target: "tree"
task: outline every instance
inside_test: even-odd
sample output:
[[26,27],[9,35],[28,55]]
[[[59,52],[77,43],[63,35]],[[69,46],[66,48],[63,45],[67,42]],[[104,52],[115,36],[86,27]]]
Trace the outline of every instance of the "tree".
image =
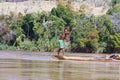
[[107,13],[107,14],[112,15],[114,13],[119,13],[120,15],[120,4],[116,4],[116,5],[109,9]]
[[62,6],[63,7],[69,10],[70,11],[74,12],[73,9],[72,0],[65,0],[67,1],[63,0],[57,0],[57,6],[60,7]]
[[109,49],[109,52],[114,52],[112,53],[119,52],[120,52],[120,33],[117,33],[113,35],[110,35],[109,42],[109,47],[108,45]]
[[112,6],[116,6],[115,5],[120,3],[120,0],[112,0]]
[[75,30],[72,35],[71,38],[72,49],[73,51],[88,52],[95,52],[98,46],[98,42],[99,38],[98,36],[98,32],[95,28],[93,23],[90,19],[92,18],[90,17],[89,17],[83,14],[82,14],[78,16],[76,16],[76,20],[77,26],[76,24]]
[[34,16],[31,14],[27,14],[27,15],[23,17],[22,24],[21,26],[27,38],[31,39],[31,40],[35,37],[34,34],[33,29],[34,23],[33,25],[34,20]]
[[70,26],[71,22],[74,18],[74,16],[72,12],[71,12],[67,9],[61,6],[60,6],[56,8],[54,8],[51,10],[51,14],[58,17],[62,19],[66,22],[66,25],[64,26]]

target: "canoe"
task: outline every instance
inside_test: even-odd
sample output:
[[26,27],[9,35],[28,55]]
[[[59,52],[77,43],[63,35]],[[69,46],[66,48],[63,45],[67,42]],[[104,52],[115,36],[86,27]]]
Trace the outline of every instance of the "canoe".
[[120,60],[107,59],[98,59],[92,58],[80,57],[75,57],[65,56],[61,56],[55,55],[56,58],[60,60],[68,60],[81,61],[85,61],[98,62],[120,62]]

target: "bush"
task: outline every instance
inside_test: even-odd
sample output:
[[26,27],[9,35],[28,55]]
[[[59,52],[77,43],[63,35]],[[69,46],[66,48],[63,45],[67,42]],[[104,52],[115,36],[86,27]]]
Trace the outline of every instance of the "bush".
[[112,6],[116,6],[115,5],[120,3],[120,0],[112,0]]
[[120,4],[118,4],[114,6],[108,10],[107,14],[113,15],[111,14],[115,13],[120,13]]
[[34,41],[31,41],[27,40],[23,42],[22,45],[21,49],[27,51],[27,50],[32,51],[37,51],[38,50],[36,46]]
[[1,44],[0,42],[0,50],[13,50],[13,51],[17,50],[17,47],[13,46],[9,46],[6,44]]
[[58,49],[58,39],[54,38],[50,40],[45,39],[47,40],[39,39],[38,40],[36,43],[37,47],[39,51],[48,51],[46,52],[51,51],[56,51],[54,50]]
[[38,39],[38,41],[36,43],[37,47],[39,51],[48,51],[49,43],[49,41],[47,40],[42,39]]
[[77,24],[73,33],[71,37],[72,48],[74,48],[72,50],[76,48],[78,50],[76,51],[89,52],[95,52],[98,45],[97,46],[99,38],[98,33],[98,32],[95,28],[93,23],[92,20],[89,20],[93,18],[90,18],[90,17],[83,14],[78,16],[77,15],[76,22]]
[[14,51],[18,50],[18,48],[14,46],[8,46],[7,50],[10,50]]
[[8,45],[4,44],[0,44],[0,50],[7,50]]
[[63,19],[66,23],[66,26],[70,26],[71,24],[71,22],[74,18],[74,16],[72,12],[65,8],[61,6],[60,6],[56,8],[54,8],[51,10],[51,14],[58,17]]
[[[110,35],[109,46],[110,53],[111,52],[120,52],[120,33],[117,33],[113,35]],[[111,49],[113,50],[110,50]]]

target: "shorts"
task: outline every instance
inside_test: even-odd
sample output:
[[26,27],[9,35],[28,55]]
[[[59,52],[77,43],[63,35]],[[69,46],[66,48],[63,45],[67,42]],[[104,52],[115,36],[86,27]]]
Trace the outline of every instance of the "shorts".
[[63,40],[59,40],[59,45],[61,49],[64,48],[64,41]]

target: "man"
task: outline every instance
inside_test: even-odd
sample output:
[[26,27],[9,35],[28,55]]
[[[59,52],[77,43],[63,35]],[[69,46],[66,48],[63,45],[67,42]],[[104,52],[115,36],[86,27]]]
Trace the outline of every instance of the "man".
[[68,31],[66,27],[64,30],[64,31],[61,36],[59,41],[59,45],[60,47],[58,51],[58,57],[61,50],[63,53],[64,56],[65,49],[64,45],[65,45],[64,41],[68,41],[68,36],[71,35],[71,34],[73,30],[72,31]]
[[67,28],[65,28],[63,33],[62,34],[62,40],[68,41],[69,34],[70,36],[73,31],[72,29],[72,31],[68,31]]

